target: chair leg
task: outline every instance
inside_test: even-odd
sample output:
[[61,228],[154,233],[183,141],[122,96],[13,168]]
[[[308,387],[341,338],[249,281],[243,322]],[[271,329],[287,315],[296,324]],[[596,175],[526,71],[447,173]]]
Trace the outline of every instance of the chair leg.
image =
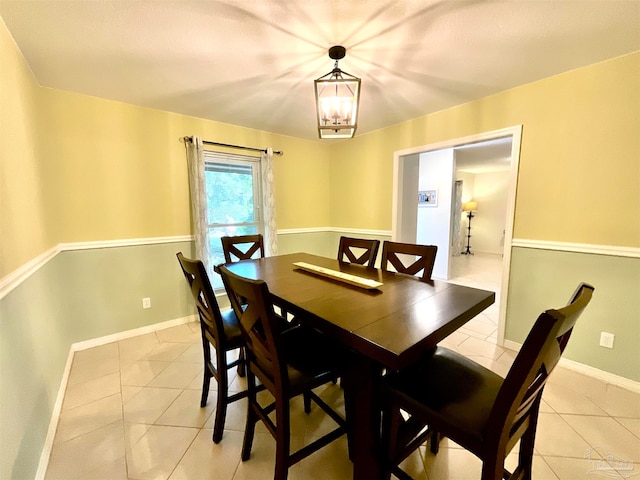
[[311,410],[311,398],[309,393],[304,391],[303,395],[304,413],[309,414]]
[[274,480],[286,480],[288,476],[290,445],[290,422],[289,399],[282,399],[282,401],[277,401],[276,408],[276,456]]
[[483,460],[481,480],[496,480],[503,479],[504,475],[504,456],[498,457],[500,456],[496,453],[493,452],[489,454]]
[[537,423],[538,412],[536,408],[535,413],[531,413],[530,424],[528,428],[520,439],[519,460],[518,468],[520,477],[523,480],[532,480],[532,465],[534,450],[535,438]]
[[210,380],[212,376],[211,372],[209,370],[207,365],[205,365],[204,372],[202,392],[200,406],[201,408],[206,406],[208,398],[210,384]]
[[228,402],[227,398],[228,396],[228,380],[225,369],[223,372],[219,372],[218,384],[217,401],[213,435],[213,442],[218,443],[221,441],[223,434],[227,408]]
[[255,409],[257,404],[255,376],[248,372],[247,373],[248,392],[247,401],[247,414],[244,438],[241,455],[241,461],[247,461],[250,457],[255,430],[255,427],[258,420],[258,416]]
[[212,378],[213,374],[211,370],[213,366],[211,362],[211,347],[209,341],[206,336],[204,325],[201,320],[200,324],[201,328],[201,338],[203,350],[204,369],[203,388],[200,404],[201,408],[205,406],[207,402],[211,376]]
[[429,442],[430,448],[431,453],[435,455],[438,453],[439,449],[439,444],[442,437],[437,431],[433,431]]
[[213,440],[214,443],[219,443],[222,438],[224,429],[228,400],[228,372],[226,352],[216,349],[216,358],[217,374],[216,379],[218,384],[217,387],[217,399],[215,419],[214,423]]
[[241,460],[246,461],[250,458],[256,423],[258,419],[257,415],[252,405],[248,406],[247,416],[241,456]]
[[[389,399],[387,398],[383,406],[382,427],[382,437],[383,441],[382,446],[382,452],[384,460],[383,480],[388,480],[395,466],[394,458],[397,447],[398,422],[395,418],[395,413],[392,409]],[[350,451],[350,460],[351,458],[351,445],[349,445]],[[349,412],[347,409],[347,418],[349,418]],[[346,397],[345,399],[345,408],[347,404]],[[348,443],[350,443],[349,438],[348,439]]]
[[245,377],[246,373],[246,362],[245,351],[244,347],[240,347],[239,356],[239,361],[238,365],[237,372],[240,377]]

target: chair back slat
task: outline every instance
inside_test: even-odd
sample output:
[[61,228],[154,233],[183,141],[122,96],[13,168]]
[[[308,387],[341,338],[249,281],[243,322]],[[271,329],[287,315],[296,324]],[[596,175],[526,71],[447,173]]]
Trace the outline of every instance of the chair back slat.
[[190,290],[195,302],[199,317],[202,323],[206,328],[208,336],[212,336],[215,342],[222,340],[224,336],[224,330],[223,323],[218,304],[216,299],[207,273],[203,263],[199,260],[193,260],[186,257],[181,253],[177,253],[177,257],[185,277],[190,287]]
[[251,301],[246,297],[242,297],[249,302],[243,311],[244,323],[241,320],[241,327],[243,331],[246,331],[245,340],[247,347],[252,353],[251,357],[264,373],[270,376],[273,376],[272,372],[276,367],[277,358],[273,357],[276,341],[270,341],[269,334],[273,330],[265,328],[262,322],[263,312],[255,306],[256,297],[251,297]]
[[341,262],[352,263],[373,267],[375,266],[375,263],[380,244],[380,241],[375,239],[363,239],[341,236],[339,244],[337,260]]
[[581,283],[567,306],[557,310],[552,309],[544,312],[539,316],[521,348],[498,394],[486,428],[487,436],[503,436],[502,442],[509,443],[508,435],[513,426],[518,424],[529,415],[529,412],[538,410],[532,408],[540,399],[549,376],[559,361],[575,323],[592,298],[594,288],[587,284]]
[[229,236],[220,237],[226,263],[253,258],[257,252],[260,258],[265,257],[264,250],[264,244],[263,237],[260,233],[253,235]]
[[389,271],[389,263],[392,266],[395,272],[411,275],[416,275],[422,271],[420,278],[423,281],[430,281],[434,265],[437,252],[437,246],[433,245],[423,245],[395,242],[385,241],[383,244],[383,249],[381,267],[384,271]]

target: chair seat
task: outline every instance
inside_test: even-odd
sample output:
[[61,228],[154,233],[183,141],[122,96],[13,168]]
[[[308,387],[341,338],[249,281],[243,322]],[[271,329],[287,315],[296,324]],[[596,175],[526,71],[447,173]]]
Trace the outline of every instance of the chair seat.
[[347,353],[342,347],[326,338],[311,328],[300,326],[296,326],[283,333],[282,338],[287,365],[288,375],[291,392],[295,396],[313,386],[335,378],[345,367],[347,360]]
[[225,336],[229,345],[238,348],[243,345],[243,340],[241,331],[237,317],[235,313],[231,308],[225,311],[221,311],[222,322]]
[[443,347],[437,347],[434,353],[401,372],[389,375],[388,382],[392,394],[400,399],[400,403],[409,405],[413,415],[424,416],[429,419],[429,427],[438,431],[440,425],[446,424],[449,437],[454,440],[463,436],[465,444],[482,442],[488,419],[504,379],[493,372],[457,353]]

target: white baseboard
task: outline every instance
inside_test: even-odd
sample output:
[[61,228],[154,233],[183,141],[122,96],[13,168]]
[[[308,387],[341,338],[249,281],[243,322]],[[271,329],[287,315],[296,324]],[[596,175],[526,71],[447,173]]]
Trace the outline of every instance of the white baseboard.
[[[640,393],[640,383],[624,377],[620,376],[562,357],[561,357],[558,365],[574,372],[588,376],[604,382],[636,393]],[[511,350],[518,351],[521,349],[521,344],[506,339],[503,346]]]
[[59,420],[75,352],[129,338],[173,327],[197,320],[197,314],[188,316],[109,335],[85,341],[75,343],[70,346],[69,353],[52,413],[46,438],[43,447],[37,471],[34,480],[44,480],[48,465]]
[[198,319],[197,315],[191,315],[179,318],[126,331],[120,332],[113,334],[72,344],[70,349],[74,352],[96,347],[99,346],[133,337],[184,324],[190,322],[194,322]]
[[73,360],[74,350],[70,348],[67,360],[53,410],[49,426],[41,454],[35,477],[35,480],[44,480],[46,473],[53,445],[66,389]]
[[559,364],[561,366],[569,370],[595,378],[609,384],[640,394],[640,383],[624,377],[620,376],[565,358],[561,358]]

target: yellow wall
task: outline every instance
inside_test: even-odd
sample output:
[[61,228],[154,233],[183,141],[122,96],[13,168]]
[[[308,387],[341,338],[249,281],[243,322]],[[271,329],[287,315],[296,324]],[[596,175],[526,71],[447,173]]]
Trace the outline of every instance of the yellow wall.
[[391,196],[393,151],[523,124],[523,133],[516,207],[514,238],[633,247],[640,246],[640,146],[640,53],[638,52],[509,90],[502,93],[333,145],[331,152],[331,218],[334,225],[389,230],[391,222]]
[[48,199],[47,178],[42,154],[40,103],[41,90],[0,18],[0,224],[0,278],[56,244],[56,238],[50,225],[54,215]]
[[[205,139],[226,143],[263,147],[269,146],[285,152],[285,156],[275,157],[274,168],[278,222],[279,228],[289,228],[326,225],[329,219],[328,194],[326,183],[328,168],[323,153],[326,147],[321,144],[244,128],[72,93],[47,89],[44,94],[47,115],[52,126],[46,133],[51,156],[60,162],[54,179],[58,187],[56,200],[63,232],[61,241],[68,242],[180,235],[190,234],[189,197],[184,144],[179,141],[183,136],[195,134]],[[319,182],[309,185],[300,181],[310,175]]]

